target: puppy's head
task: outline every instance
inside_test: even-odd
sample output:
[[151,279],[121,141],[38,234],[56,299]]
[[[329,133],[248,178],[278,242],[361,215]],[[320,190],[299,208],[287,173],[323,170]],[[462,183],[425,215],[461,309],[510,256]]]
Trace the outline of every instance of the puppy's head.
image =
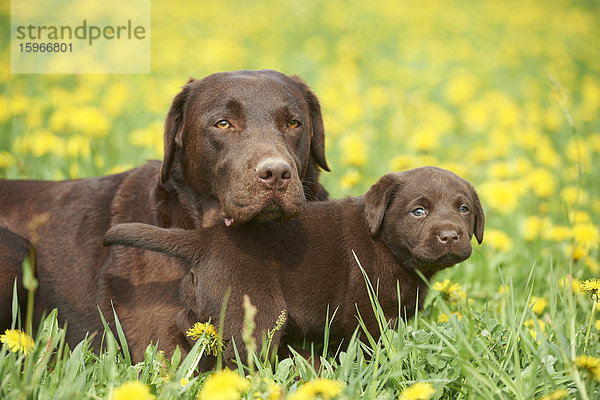
[[475,190],[470,183],[449,171],[434,167],[425,167],[397,173],[390,173],[382,177],[367,193],[364,198],[364,210],[366,221],[372,236],[379,236],[394,255],[409,267],[421,269],[425,272],[434,272],[466,260],[472,253],[471,238],[474,234],[479,244],[483,241],[484,221],[484,213]]
[[300,212],[307,196],[310,200],[317,197],[319,168],[329,170],[325,158],[323,125],[319,103],[316,97],[300,78],[287,76],[276,71],[265,70],[261,71],[241,71],[217,73],[200,80],[191,79],[175,98],[166,119],[164,139],[165,149],[160,181],[164,183],[171,179],[181,180],[199,195],[215,198],[220,202],[222,215],[226,224],[241,223],[254,219],[260,221],[292,218]]

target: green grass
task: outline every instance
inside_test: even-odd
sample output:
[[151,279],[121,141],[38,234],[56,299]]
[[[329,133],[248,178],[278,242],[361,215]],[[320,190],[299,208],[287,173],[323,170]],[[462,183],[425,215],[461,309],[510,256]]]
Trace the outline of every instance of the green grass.
[[[588,372],[577,368],[574,363],[576,355],[583,353],[585,329],[579,319],[586,316],[580,300],[570,289],[559,289],[554,283],[559,278],[553,269],[548,275],[548,312],[544,315],[545,327],[542,331],[538,319],[528,305],[534,281],[527,282],[525,292],[516,295],[512,283],[507,295],[502,294],[482,307],[474,307],[469,296],[457,302],[444,300],[440,292],[433,290],[426,302],[425,309],[409,321],[401,321],[397,329],[389,329],[384,318],[380,319],[381,338],[375,342],[371,335],[358,329],[345,350],[336,354],[322,354],[320,370],[315,371],[309,362],[297,353],[292,359],[276,360],[272,363],[259,354],[254,354],[254,373],[250,373],[240,362],[237,369],[243,375],[248,374],[252,387],[243,393],[249,398],[265,383],[259,378],[269,378],[285,391],[293,392],[301,383],[319,377],[344,382],[344,388],[337,398],[394,399],[406,388],[418,382],[429,382],[435,390],[434,398],[455,399],[483,398],[488,399],[532,399],[560,389],[567,390],[572,398],[593,399],[598,397],[598,384]],[[41,323],[36,338],[34,351],[27,356],[3,348],[0,354],[0,394],[3,399],[38,398],[107,398],[113,389],[128,381],[137,380],[148,386],[151,392],[159,398],[195,398],[207,375],[195,373],[196,364],[205,350],[200,339],[182,362],[178,351],[169,360],[151,344],[146,350],[144,362],[132,365],[124,334],[117,318],[114,333],[107,326],[99,354],[90,350],[90,340],[86,339],[70,350],[64,340],[66,328],[59,327],[57,310],[53,310]],[[593,332],[586,353],[597,355],[600,349],[597,332]],[[442,311],[450,316],[451,310],[461,312],[462,318],[453,317],[444,323],[436,322],[434,316]],[[373,308],[377,315],[382,315],[372,284],[367,281],[371,291]],[[537,322],[532,328],[537,334],[535,340],[524,323],[529,318]],[[180,383],[183,378],[189,379],[184,386]],[[324,334],[327,340],[328,330],[325,325]]]

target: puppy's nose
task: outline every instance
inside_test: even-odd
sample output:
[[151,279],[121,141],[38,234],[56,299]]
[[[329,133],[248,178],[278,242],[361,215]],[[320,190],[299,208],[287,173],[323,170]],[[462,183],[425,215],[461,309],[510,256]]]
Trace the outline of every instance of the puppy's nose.
[[281,159],[273,158],[269,158],[261,161],[257,166],[256,171],[256,175],[259,181],[261,181],[267,189],[283,189],[287,186],[291,179],[291,167],[287,162]]
[[447,230],[441,230],[437,235],[439,241],[443,244],[450,244],[458,242],[460,236],[458,232],[454,230],[450,229],[445,229]]

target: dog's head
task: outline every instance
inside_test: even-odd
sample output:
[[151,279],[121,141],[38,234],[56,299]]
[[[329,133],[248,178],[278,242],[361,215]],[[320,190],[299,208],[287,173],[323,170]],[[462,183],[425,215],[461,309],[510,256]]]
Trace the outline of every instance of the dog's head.
[[307,196],[310,200],[317,196],[319,167],[328,171],[324,148],[324,131],[319,102],[304,82],[299,77],[290,77],[275,71],[264,70],[216,73],[200,80],[191,79],[175,97],[165,123],[164,144],[164,159],[161,169],[161,182],[165,183],[170,179],[181,180],[199,195],[216,198],[221,206],[221,212],[226,224],[241,223],[254,219],[260,221],[292,218],[300,212]]
[[479,243],[483,241],[484,221],[484,213],[477,195],[471,184],[453,173],[436,167],[424,167],[403,172],[386,174],[368,191],[364,198],[364,210],[366,221],[372,236],[378,236],[396,257],[403,260],[409,260],[409,267],[421,269],[425,272],[434,272],[466,260],[472,253],[471,238],[473,234]]

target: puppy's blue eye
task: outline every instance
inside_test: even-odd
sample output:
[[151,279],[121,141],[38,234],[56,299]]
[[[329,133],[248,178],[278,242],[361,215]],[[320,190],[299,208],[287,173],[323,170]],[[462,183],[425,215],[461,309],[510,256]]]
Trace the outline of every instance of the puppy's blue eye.
[[419,207],[415,209],[410,213],[414,216],[417,217],[421,217],[426,215],[426,212],[424,208],[423,207]]
[[470,211],[468,206],[464,205],[461,205],[458,210],[459,210],[460,213],[468,213]]

